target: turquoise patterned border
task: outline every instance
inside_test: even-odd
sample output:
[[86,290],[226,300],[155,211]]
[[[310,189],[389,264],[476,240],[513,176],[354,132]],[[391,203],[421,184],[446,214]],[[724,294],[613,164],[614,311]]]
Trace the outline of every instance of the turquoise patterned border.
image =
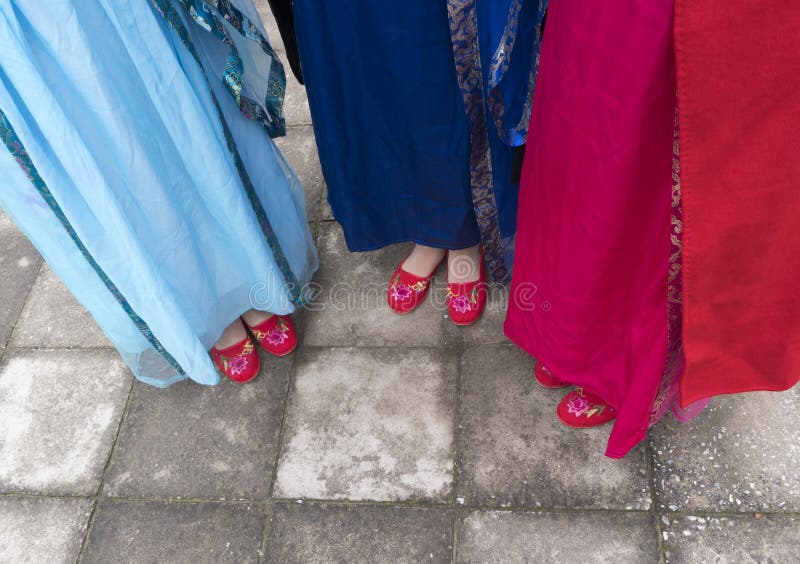
[[[230,52],[223,75],[223,81],[244,114],[250,119],[257,121],[263,125],[272,138],[286,135],[286,130],[283,106],[286,84],[285,70],[277,55],[255,25],[227,0],[176,0],[181,3],[195,22],[229,46]],[[222,20],[228,23],[244,37],[258,44],[263,52],[271,59],[266,98],[262,104],[247,98],[241,94],[243,81],[243,65],[235,45]]]
[[3,142],[43,199],[59,221],[84,257],[94,270],[119,304],[150,344],[181,376],[186,377],[185,372],[155,336],[147,324],[133,309],[130,304],[92,256],[81,240],[51,192],[39,174],[26,150],[8,120],[4,112],[0,108],[0,136]]
[[228,148],[231,154],[251,205],[256,215],[263,233],[273,253],[276,263],[282,274],[291,294],[293,303],[299,307],[304,304],[302,289],[283,251],[256,192],[253,184],[241,158],[218,101],[211,87],[209,78],[180,16],[175,9],[170,0],[151,0],[155,8],[165,19],[168,25],[172,28],[195,59],[206,77],[211,95],[219,115]]

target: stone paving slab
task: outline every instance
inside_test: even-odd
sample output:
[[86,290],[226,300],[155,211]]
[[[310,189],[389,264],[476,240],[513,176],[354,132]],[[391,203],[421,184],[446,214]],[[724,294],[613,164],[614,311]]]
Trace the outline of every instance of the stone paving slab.
[[79,554],[84,534],[91,512],[93,501],[89,499],[54,499],[11,496],[0,498],[0,562],[11,563],[60,563],[75,562]]
[[774,515],[762,516],[747,515],[739,517],[700,517],[696,516],[662,517],[668,524],[663,532],[665,544],[667,564],[703,564],[712,562],[720,564],[792,563],[800,562],[800,517]]
[[204,562],[256,562],[262,537],[265,507],[261,503],[249,504],[136,502],[104,500],[99,505],[82,562],[91,563],[125,562],[130,563],[183,563],[192,564]]
[[4,213],[0,218],[0,282],[0,339],[0,346],[5,346],[15,325],[39,270],[42,262],[41,258],[33,246],[13,225]]
[[[279,53],[281,60],[285,62],[285,48],[282,41],[277,24],[272,14],[268,0],[255,0],[255,6],[261,17],[267,34],[267,38],[272,48]],[[287,67],[287,73],[291,71]],[[288,67],[288,63],[284,64]]]
[[41,271],[35,283],[12,336],[11,343],[19,347],[39,347],[52,348],[75,347],[112,347],[112,345],[86,309],[80,305],[60,279],[45,265]]
[[565,390],[546,390],[536,385],[532,377],[533,361],[522,351],[510,345],[472,347],[464,353],[461,363],[462,377],[458,445],[458,501],[468,505],[517,506],[566,508],[648,509],[652,503],[648,483],[645,449],[640,445],[623,460],[607,459],[604,453],[610,427],[582,430],[569,429],[557,420],[555,410]]
[[296,174],[305,192],[307,217],[310,222],[320,219],[320,209],[325,187],[321,166],[319,162],[313,128],[309,126],[288,127],[287,136],[275,139],[276,144]]
[[303,503],[278,503],[273,510],[266,548],[268,563],[283,564],[324,564],[336,562],[368,562],[372,564],[436,563],[451,562],[453,520],[451,510],[444,508],[338,505]]
[[19,351],[4,359],[0,369],[0,492],[26,492],[62,495],[94,495],[98,489],[129,393],[132,376],[115,352],[103,350],[83,351]]
[[262,370],[258,379],[246,385],[239,385],[225,379],[217,387],[205,387],[186,380],[163,390],[137,382],[130,404],[106,477],[104,492],[106,496],[119,497],[214,499],[265,499],[269,493],[292,357],[277,358],[261,353]]
[[328,200],[328,193],[326,189],[323,195],[322,204],[322,210],[321,219],[326,221],[330,221],[334,220],[334,216]]
[[656,485],[660,492],[660,506],[661,510],[758,511],[800,511],[800,442],[797,437],[800,408],[800,386],[783,393],[753,393],[716,398],[709,407],[694,420],[685,424],[670,420],[656,427],[651,434],[654,448]]
[[561,564],[654,564],[659,562],[659,550],[655,526],[651,515],[637,512],[589,513],[549,513],[473,512],[466,518],[457,535],[457,562],[465,564],[480,563],[485,564],[544,563],[557,562]]
[[378,251],[365,253],[350,253],[347,249],[342,231],[338,224],[326,222],[321,224],[318,245],[320,256],[320,269],[314,280],[322,289],[315,297],[308,315],[303,342],[306,346],[438,346],[442,338],[443,312],[433,307],[433,300],[429,299],[410,315],[400,316],[390,310],[386,301],[388,286],[392,272],[409,250],[406,245],[396,245]]
[[306,94],[305,87],[299,83],[289,68],[288,61],[286,61],[285,56],[281,55],[286,71],[286,89],[284,103],[284,113],[287,126],[307,125],[311,125],[311,114]]
[[453,461],[453,417],[455,398],[455,359],[445,351],[426,349],[362,349],[336,348],[305,351],[298,359],[284,427],[283,452],[280,459],[275,492],[277,497],[390,501],[411,499],[418,500],[446,501],[451,494]]

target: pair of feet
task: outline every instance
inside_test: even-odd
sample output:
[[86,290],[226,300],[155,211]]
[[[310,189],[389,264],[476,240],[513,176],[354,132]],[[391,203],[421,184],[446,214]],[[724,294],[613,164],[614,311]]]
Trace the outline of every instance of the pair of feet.
[[291,319],[287,316],[275,315],[251,309],[229,326],[210,352],[211,356],[216,366],[231,380],[241,384],[249,382],[256,378],[260,371],[260,359],[255,346],[256,343],[269,353],[278,356],[284,356],[292,352],[297,347],[297,335]]
[[[603,425],[615,419],[616,415],[614,408],[604,402],[597,396],[580,388],[576,388],[561,400],[556,411],[558,417],[565,425],[575,428],[589,428]],[[550,389],[556,389],[568,387],[570,385],[555,377],[546,367],[537,362],[534,369],[534,378],[540,386]]]
[[394,312],[402,315],[410,313],[423,303],[428,293],[433,274],[440,264],[447,258],[447,306],[450,319],[457,325],[470,325],[478,320],[484,309],[487,297],[485,269],[479,245],[461,250],[451,251],[419,245],[415,245],[409,254],[395,270],[390,280],[387,299],[390,307]]

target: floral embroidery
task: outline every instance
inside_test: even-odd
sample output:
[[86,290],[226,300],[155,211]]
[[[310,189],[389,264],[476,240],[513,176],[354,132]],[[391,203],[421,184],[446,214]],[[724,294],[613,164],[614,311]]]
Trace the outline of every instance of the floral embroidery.
[[409,285],[402,282],[399,274],[397,274],[392,281],[390,287],[392,299],[398,301],[406,301],[411,298],[412,292],[419,293],[424,292],[428,286],[429,280],[425,279],[419,281],[413,284]]
[[288,339],[288,335],[284,332],[282,332],[276,328],[271,331],[270,332],[267,337],[267,342],[272,345],[280,345],[284,343]]
[[454,310],[462,314],[472,310],[472,308],[468,299],[466,296],[456,296],[451,300],[451,304]]
[[391,295],[394,300],[399,301],[405,301],[410,299],[412,291],[410,287],[404,284],[400,284],[392,288],[392,292]]
[[579,416],[589,411],[589,402],[584,398],[576,394],[566,405],[569,413]]
[[267,342],[272,345],[282,345],[288,338],[289,327],[286,324],[282,318],[279,318],[276,326],[271,329],[267,336]]
[[230,373],[232,375],[238,375],[243,373],[249,365],[248,357],[254,350],[254,344],[248,339],[243,346],[241,352],[237,355],[233,357],[228,357],[219,353],[217,353],[219,357],[219,362],[226,373]]
[[267,341],[267,343],[274,346],[283,344],[289,337],[290,328],[282,317],[277,317],[277,324],[267,332],[251,328],[251,330],[256,338],[260,342]]
[[588,418],[604,413],[607,407],[605,404],[592,404],[586,399],[582,389],[580,388],[575,390],[576,395],[569,400],[566,405],[569,413],[578,416],[584,415]]
[[242,374],[248,366],[248,361],[247,357],[243,356],[239,356],[234,358],[233,358],[229,364],[229,370],[231,374],[236,375]]
[[478,303],[478,297],[479,285],[475,285],[470,291],[469,295],[460,295],[453,292],[451,288],[448,288],[447,298],[449,299],[451,305],[455,311],[462,314],[475,309]]

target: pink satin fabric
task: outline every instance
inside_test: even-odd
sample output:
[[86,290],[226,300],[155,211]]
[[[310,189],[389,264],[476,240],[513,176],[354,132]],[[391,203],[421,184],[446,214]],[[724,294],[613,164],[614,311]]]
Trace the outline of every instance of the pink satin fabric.
[[676,92],[672,29],[673,0],[622,0],[612,3],[584,0],[552,1],[548,17],[520,195],[516,254],[509,310],[505,328],[508,337],[542,362],[558,378],[597,394],[619,411],[605,454],[620,458],[644,438],[649,426],[674,404],[682,361],[679,335],[669,333],[667,294],[673,229],[673,143]]

